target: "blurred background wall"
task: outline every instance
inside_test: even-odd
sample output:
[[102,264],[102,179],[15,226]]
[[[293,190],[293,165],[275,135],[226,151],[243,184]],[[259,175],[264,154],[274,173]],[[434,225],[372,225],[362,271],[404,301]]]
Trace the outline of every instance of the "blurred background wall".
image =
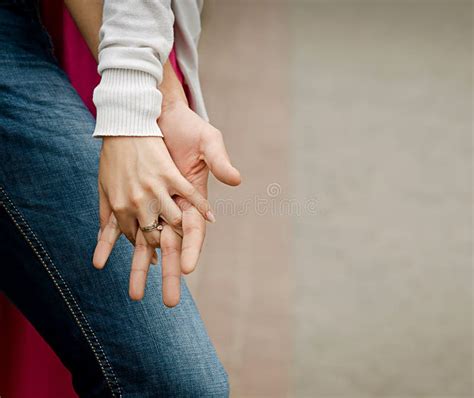
[[203,33],[200,47],[202,80],[212,122],[223,131],[232,158],[241,171],[245,182],[237,189],[211,183],[211,197],[218,214],[218,223],[210,226],[199,270],[188,279],[220,356],[229,371],[234,397],[452,398],[473,396],[472,242],[472,2],[457,0],[380,1],[360,0],[295,1],[206,0],[203,18]]

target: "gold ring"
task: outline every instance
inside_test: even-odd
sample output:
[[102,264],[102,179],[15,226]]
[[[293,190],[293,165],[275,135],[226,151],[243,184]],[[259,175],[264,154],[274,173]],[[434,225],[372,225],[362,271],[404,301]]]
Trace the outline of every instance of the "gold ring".
[[163,227],[160,222],[160,218],[158,216],[157,218],[153,223],[153,224],[143,227],[140,227],[140,229],[144,232],[150,232],[154,230],[162,231]]

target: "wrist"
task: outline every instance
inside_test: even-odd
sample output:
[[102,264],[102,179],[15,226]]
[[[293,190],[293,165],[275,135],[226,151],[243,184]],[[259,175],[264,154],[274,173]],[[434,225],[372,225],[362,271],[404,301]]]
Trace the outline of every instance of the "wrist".
[[187,98],[181,83],[177,77],[175,72],[170,62],[168,60],[163,67],[163,78],[162,82],[159,87],[159,89],[163,96],[162,101],[162,108],[169,108],[177,104],[184,104],[188,106]]
[[183,97],[177,97],[173,98],[169,98],[165,100],[163,97],[162,108],[162,113],[170,111],[180,107],[184,107],[189,108],[189,105],[187,100],[186,97],[182,98]]

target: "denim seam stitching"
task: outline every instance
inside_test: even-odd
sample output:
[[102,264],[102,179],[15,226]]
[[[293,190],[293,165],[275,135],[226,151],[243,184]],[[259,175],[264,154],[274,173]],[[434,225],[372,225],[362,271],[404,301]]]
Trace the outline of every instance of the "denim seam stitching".
[[[41,242],[36,235],[21,213],[16,207],[2,186],[0,186],[1,196],[7,200],[8,204],[2,200],[2,205],[18,229],[40,261],[55,285],[87,341],[100,367],[110,389],[113,397],[115,397],[117,392],[119,398],[122,397],[121,389],[116,375],[98,339],[86,317],[77,302],[69,287],[65,281]],[[15,217],[15,213],[20,218],[21,222],[28,231],[25,231]],[[34,244],[38,245],[42,252],[42,254]],[[36,241],[33,244],[32,240]],[[113,381],[109,379],[112,377]]]

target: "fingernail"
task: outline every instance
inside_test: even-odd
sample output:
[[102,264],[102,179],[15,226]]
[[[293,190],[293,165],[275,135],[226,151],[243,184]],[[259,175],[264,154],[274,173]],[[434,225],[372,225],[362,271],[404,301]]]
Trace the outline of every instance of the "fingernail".
[[214,223],[216,222],[215,216],[213,214],[210,210],[206,212],[206,217],[209,222]]
[[99,229],[97,237],[97,241],[99,241],[101,234],[102,230],[101,232],[101,229]]

